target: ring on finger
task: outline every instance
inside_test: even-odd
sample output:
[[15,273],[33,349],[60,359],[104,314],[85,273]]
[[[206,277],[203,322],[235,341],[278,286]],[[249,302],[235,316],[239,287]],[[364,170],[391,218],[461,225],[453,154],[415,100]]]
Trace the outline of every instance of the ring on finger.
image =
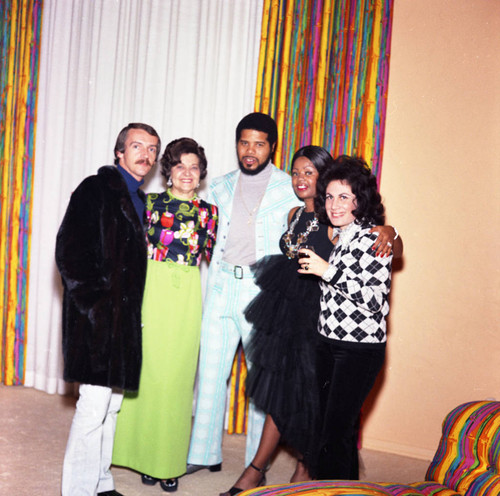
[[390,247],[392,247],[392,243],[391,242],[387,242],[387,245]]

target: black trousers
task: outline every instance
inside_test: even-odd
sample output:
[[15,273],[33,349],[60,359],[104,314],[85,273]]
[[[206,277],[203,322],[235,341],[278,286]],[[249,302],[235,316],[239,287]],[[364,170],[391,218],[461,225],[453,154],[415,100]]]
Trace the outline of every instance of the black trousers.
[[359,472],[357,442],[358,422],[361,409],[364,402],[373,386],[377,376],[383,365],[385,357],[385,347],[368,348],[354,345],[349,348],[340,346],[333,341],[329,343],[322,340],[317,347],[317,372],[320,401],[320,429],[319,450],[317,455],[318,479],[344,479],[355,480],[359,479]]

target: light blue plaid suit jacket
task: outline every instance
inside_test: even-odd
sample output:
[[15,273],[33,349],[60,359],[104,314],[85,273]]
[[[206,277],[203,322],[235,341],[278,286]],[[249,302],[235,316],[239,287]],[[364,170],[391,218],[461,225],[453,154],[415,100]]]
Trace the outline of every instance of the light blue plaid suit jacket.
[[[287,217],[291,208],[302,203],[296,197],[292,189],[290,176],[273,165],[272,173],[256,217],[256,260],[268,255],[279,253],[279,239],[287,227]],[[209,188],[208,202],[217,205],[219,209],[219,224],[217,236],[217,240],[207,278],[207,291],[210,291],[211,282],[218,272],[229,231],[233,202],[236,186],[241,173],[238,169],[227,174],[214,179]]]

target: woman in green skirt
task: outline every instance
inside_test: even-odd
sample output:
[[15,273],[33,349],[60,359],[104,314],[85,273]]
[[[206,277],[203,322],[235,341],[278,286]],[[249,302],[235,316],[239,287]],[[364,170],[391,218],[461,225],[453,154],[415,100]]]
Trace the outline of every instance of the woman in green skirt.
[[146,204],[148,248],[148,268],[143,303],[142,369],[138,393],[126,393],[117,422],[112,464],[128,467],[140,472],[143,484],[154,485],[159,481],[164,490],[170,492],[177,490],[179,476],[185,473],[191,426],[193,392],[200,337],[202,299],[199,267],[203,254],[210,260],[216,238],[217,224],[217,207],[199,198],[196,193],[200,180],[206,177],[207,163],[203,148],[190,138],[181,138],[168,144],[161,159],[161,173],[166,178],[168,189],[161,194],[148,194]]

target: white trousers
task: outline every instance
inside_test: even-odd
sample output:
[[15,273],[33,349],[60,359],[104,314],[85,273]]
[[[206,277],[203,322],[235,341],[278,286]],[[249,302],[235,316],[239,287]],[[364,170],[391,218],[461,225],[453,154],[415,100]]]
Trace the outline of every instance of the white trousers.
[[110,388],[85,384],[81,384],[79,388],[80,395],[76,405],[76,411],[72,422],[64,459],[62,482],[62,496],[94,496],[100,492],[110,491],[114,489],[114,481],[110,471],[117,414],[120,409],[123,398],[123,392],[118,392]]

